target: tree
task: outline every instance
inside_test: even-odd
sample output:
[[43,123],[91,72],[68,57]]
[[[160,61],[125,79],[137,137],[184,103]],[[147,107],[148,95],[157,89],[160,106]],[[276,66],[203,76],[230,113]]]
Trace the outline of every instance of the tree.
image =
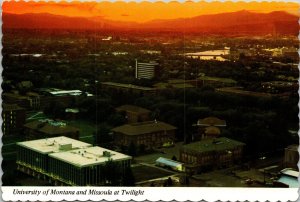
[[64,118],[65,114],[65,110],[67,106],[66,105],[65,103],[56,101],[57,102],[53,101],[44,109],[44,113],[47,115],[51,115],[55,118]]
[[94,136],[97,144],[102,145],[100,144],[111,142],[112,140],[112,138],[109,133],[111,128],[108,124],[104,122],[104,123],[99,124],[95,132],[94,131]]
[[104,173],[106,184],[112,186],[120,185],[120,177],[119,177],[121,174],[121,168],[118,163],[111,161],[113,160],[109,160],[105,163],[104,168]]
[[128,148],[128,153],[129,155],[134,157],[134,155],[135,157],[137,153],[137,149],[135,144],[131,141]]
[[146,145],[144,144],[140,144],[139,147],[139,153],[144,153],[146,148]]
[[135,184],[135,180],[131,167],[126,167],[124,171],[123,178],[123,180],[122,185],[125,186],[134,186]]
[[177,161],[177,159],[175,155],[173,155],[172,160]]

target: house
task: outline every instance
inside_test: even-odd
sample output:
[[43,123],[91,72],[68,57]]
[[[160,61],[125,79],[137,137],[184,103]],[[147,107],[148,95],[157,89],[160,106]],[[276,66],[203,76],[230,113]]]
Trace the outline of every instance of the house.
[[2,126],[2,131],[4,136],[11,135],[19,135],[19,133],[22,129],[25,122],[26,116],[26,109],[21,107],[16,104],[7,104],[3,103],[2,106],[2,117],[3,121]]
[[151,111],[147,109],[141,107],[130,105],[123,105],[121,106],[116,108],[116,111],[120,113],[124,113],[128,123],[133,123],[140,122],[149,121],[150,117],[150,113]]
[[166,146],[173,145],[175,139],[175,135],[176,127],[166,123],[158,121],[150,121],[146,122],[127,124],[111,129],[114,134],[114,141],[116,145],[121,146],[127,146],[132,143],[138,146],[143,145],[147,149],[162,147]]
[[225,167],[230,165],[241,160],[242,155],[243,151],[244,143],[238,141],[223,137],[219,138],[207,139],[196,142],[189,144],[183,145],[180,149],[180,161],[187,165],[186,169],[190,168],[189,172],[194,172],[201,171],[206,169]]
[[60,121],[56,121],[49,119],[45,119],[41,120],[38,120],[34,121],[24,124],[24,132],[28,139],[44,138],[48,137],[65,136],[77,139],[79,138],[79,129],[71,126],[69,126],[65,123]]

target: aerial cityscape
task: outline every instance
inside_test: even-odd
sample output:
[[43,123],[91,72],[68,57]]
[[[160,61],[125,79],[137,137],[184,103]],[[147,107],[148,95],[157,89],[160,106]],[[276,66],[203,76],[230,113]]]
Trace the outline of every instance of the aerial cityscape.
[[5,2],[3,3],[2,74],[2,126],[3,186],[127,186],[150,187],[266,187],[299,188],[297,163],[299,159],[298,149],[299,141],[298,97],[299,59],[298,50],[299,16],[297,3],[270,2],[188,2],[183,3],[117,2]]

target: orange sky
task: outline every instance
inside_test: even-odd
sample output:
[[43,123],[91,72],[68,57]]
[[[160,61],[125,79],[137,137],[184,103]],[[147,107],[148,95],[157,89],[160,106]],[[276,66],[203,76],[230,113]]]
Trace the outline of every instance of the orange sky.
[[172,2],[168,3],[160,2],[153,3],[149,2],[143,2],[139,3],[133,2],[128,3],[119,1],[114,3],[108,2],[71,2],[73,3],[63,2],[58,3],[52,2],[10,2],[4,1],[2,6],[3,12],[16,13],[16,14],[29,13],[47,13],[70,16],[81,16],[86,17],[97,16],[101,16],[107,19],[123,21],[130,21],[143,22],[155,19],[169,19],[185,17],[193,17],[198,15],[230,12],[242,10],[248,10],[258,12],[269,12],[281,10],[297,15],[298,16],[299,4],[295,2],[237,2],[194,2],[188,1],[184,3]]

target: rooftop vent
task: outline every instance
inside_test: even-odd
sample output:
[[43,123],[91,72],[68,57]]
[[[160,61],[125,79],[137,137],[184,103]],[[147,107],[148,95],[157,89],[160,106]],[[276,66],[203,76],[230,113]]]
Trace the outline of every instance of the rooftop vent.
[[112,154],[108,151],[103,151],[103,156],[106,157],[110,157],[111,155]]
[[72,150],[72,144],[71,143],[69,144],[59,144],[59,150],[64,150],[65,151]]

